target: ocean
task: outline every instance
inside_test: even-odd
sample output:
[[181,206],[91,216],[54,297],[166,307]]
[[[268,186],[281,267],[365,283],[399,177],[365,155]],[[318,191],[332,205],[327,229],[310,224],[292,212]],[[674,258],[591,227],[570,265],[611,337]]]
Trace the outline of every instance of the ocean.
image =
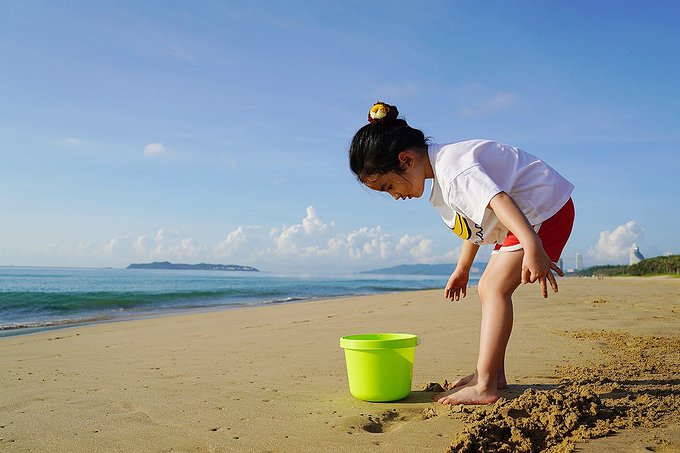
[[[260,272],[124,269],[0,267],[0,336],[16,335],[80,324],[138,318],[190,311],[273,304],[346,296],[364,295],[425,289],[444,288],[448,276],[417,276],[356,274],[327,276],[315,275],[289,275]],[[471,279],[471,285],[476,285],[477,280]]]

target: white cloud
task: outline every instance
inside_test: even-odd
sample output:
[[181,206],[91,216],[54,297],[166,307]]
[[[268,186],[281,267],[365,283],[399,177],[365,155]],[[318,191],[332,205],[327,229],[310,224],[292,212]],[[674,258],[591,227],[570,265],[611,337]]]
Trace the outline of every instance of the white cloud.
[[144,149],[144,154],[148,156],[158,156],[170,153],[170,149],[166,147],[161,143],[149,143]]
[[276,247],[266,253],[287,254],[296,254],[305,256],[316,255],[326,255],[327,253],[322,246],[327,239],[327,234],[334,225],[333,223],[327,224],[322,221],[317,215],[313,206],[309,206],[306,210],[306,217],[302,219],[301,223],[290,226],[285,225],[280,228],[272,228],[270,235]]
[[178,238],[182,237],[182,233],[176,230],[169,230],[161,229],[157,231],[157,232],[153,240],[160,244],[161,242]]
[[348,231],[338,231],[334,222],[325,220],[320,217],[313,206],[308,206],[304,217],[297,224],[269,227],[250,225],[241,225],[227,232],[220,241],[201,243],[190,235],[174,229],[159,229],[155,233],[136,235],[128,234],[118,235],[103,243],[89,241],[76,244],[77,255],[105,265],[126,265],[132,262],[168,261],[181,262],[207,262],[250,265],[266,270],[279,271],[306,271],[331,272],[352,269],[362,270],[405,263],[425,263],[454,262],[460,250],[445,247],[446,253],[437,256],[434,241],[421,235],[392,235],[379,226],[358,228]]
[[144,255],[151,246],[152,240],[145,235],[141,235],[136,239],[132,245],[132,249],[136,255]]
[[[326,230],[330,225],[324,223],[318,217],[313,206],[309,206],[306,210],[306,217],[302,221],[302,225],[304,230],[306,234],[312,234],[318,232],[322,232]],[[332,222],[330,226],[333,226]]]
[[339,235],[331,239],[328,243],[328,247],[335,256],[345,256],[354,261],[365,259],[387,259],[391,256],[396,244],[389,234],[383,233],[382,228],[378,226],[373,228],[365,227],[352,231],[345,235]]
[[[154,260],[165,260],[180,259],[184,260],[198,258],[205,252],[204,248],[198,245],[195,239],[175,230],[166,230],[162,229],[157,232],[151,245],[152,249],[147,252],[147,255]],[[139,237],[135,244],[140,245]]]
[[404,235],[400,239],[396,247],[396,251],[403,251],[408,253],[412,257],[417,260],[428,259],[432,254],[432,249],[433,241],[425,238],[419,235],[417,236]]
[[66,146],[80,146],[84,143],[83,142],[82,140],[74,137],[68,137],[57,141],[58,144]]
[[113,255],[127,247],[131,239],[129,235],[120,235],[113,238],[99,250],[106,255]]
[[81,243],[78,247],[79,251],[97,257],[105,257],[110,259],[143,261],[168,260],[174,259],[179,260],[193,259],[201,256],[204,250],[194,239],[178,231],[160,229],[152,239],[146,235],[134,236],[129,234],[116,236],[100,247],[93,247],[92,243]]
[[248,247],[253,249],[261,242],[260,237],[260,226],[240,226],[229,232],[225,239],[215,244],[212,248],[217,257],[223,257],[228,259],[249,254]]
[[618,260],[628,257],[632,244],[640,239],[644,233],[644,229],[641,225],[634,221],[630,221],[625,224],[618,226],[612,231],[601,231],[597,244],[593,247],[589,249],[588,254],[596,259],[601,261]]
[[415,236],[405,235],[398,238],[384,232],[380,226],[371,228],[363,227],[343,235],[337,235],[328,242],[329,255],[348,259],[355,264],[362,262],[368,265],[377,265],[382,262],[397,263],[435,263],[456,260],[460,249],[450,250],[444,254],[438,255],[434,253],[434,242],[420,235]]

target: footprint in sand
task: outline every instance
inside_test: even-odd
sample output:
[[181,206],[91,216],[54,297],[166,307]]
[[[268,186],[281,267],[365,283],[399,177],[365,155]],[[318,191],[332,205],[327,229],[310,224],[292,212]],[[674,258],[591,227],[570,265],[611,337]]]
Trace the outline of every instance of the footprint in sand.
[[369,415],[367,421],[362,424],[361,427],[363,430],[372,433],[381,433],[385,432],[398,420],[402,418],[399,413],[395,410],[391,410],[384,413],[379,416],[375,416]]
[[357,424],[365,432],[376,434],[384,433],[398,428],[404,423],[414,420],[424,420],[435,416],[431,414],[426,414],[421,410],[416,411],[400,412],[395,409],[391,409],[378,415],[362,415],[362,421],[351,427],[355,429]]

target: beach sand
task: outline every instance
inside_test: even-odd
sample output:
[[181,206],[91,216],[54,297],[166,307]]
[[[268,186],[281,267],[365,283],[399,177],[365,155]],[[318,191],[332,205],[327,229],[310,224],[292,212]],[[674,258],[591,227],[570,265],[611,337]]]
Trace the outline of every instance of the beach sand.
[[[183,315],[93,325],[0,339],[0,451],[72,452],[153,451],[323,452],[532,451],[569,451],[668,452],[680,450],[680,278],[624,278],[590,279],[559,279],[560,293],[543,300],[536,285],[519,288],[515,298],[515,323],[507,354],[507,372],[510,386],[496,404],[486,407],[443,406],[431,401],[433,393],[422,390],[427,383],[452,381],[474,369],[478,345],[480,306],[474,289],[459,304],[443,300],[441,290],[346,298]],[[339,336],[374,332],[405,332],[418,334],[422,341],[416,352],[412,395],[403,401],[388,403],[369,403],[354,399],[349,393],[343,351],[339,346]]]

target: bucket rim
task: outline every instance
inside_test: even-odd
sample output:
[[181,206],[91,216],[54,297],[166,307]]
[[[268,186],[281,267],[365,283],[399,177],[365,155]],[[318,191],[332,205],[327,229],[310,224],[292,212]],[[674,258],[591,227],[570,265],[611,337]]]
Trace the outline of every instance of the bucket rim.
[[347,335],[340,338],[340,347],[344,349],[361,350],[394,349],[417,347],[420,343],[420,339],[416,334],[400,333],[370,333],[368,334],[363,334]]

